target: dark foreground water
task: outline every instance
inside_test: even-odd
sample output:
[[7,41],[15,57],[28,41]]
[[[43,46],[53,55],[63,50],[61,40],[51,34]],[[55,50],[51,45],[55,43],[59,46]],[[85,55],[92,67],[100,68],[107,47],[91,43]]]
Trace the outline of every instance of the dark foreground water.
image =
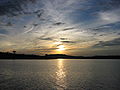
[[103,60],[105,59],[99,60],[96,59],[92,60],[83,59],[79,60],[69,60],[56,59],[52,60],[15,60],[17,61],[11,60],[0,60],[0,90],[120,90],[120,60]]

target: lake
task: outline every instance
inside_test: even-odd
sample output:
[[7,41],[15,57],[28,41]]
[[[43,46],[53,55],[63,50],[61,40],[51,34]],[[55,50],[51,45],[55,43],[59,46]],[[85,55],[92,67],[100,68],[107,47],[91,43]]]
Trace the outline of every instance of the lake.
[[77,59],[54,59],[52,60],[0,60],[0,90],[120,90],[120,60],[108,59]]

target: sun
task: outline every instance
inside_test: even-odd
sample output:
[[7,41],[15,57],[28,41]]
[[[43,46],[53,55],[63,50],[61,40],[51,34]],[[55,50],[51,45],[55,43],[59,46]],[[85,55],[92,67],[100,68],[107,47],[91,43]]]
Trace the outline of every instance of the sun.
[[65,50],[65,46],[64,45],[60,45],[56,48],[58,48],[57,51],[64,51]]

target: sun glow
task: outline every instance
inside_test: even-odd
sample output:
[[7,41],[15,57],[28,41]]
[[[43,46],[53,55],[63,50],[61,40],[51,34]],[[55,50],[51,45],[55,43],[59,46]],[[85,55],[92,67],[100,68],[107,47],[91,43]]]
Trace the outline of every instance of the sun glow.
[[61,45],[56,48],[58,48],[57,51],[61,51],[65,50],[65,46],[63,45]]
[[55,42],[54,44],[58,45],[63,43],[59,42]]

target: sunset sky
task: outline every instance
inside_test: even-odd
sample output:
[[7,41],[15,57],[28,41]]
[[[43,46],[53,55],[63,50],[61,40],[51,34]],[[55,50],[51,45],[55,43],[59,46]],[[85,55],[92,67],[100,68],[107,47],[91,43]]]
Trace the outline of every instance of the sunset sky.
[[0,52],[10,52],[16,49],[17,53],[32,54],[44,55],[45,54],[58,54],[79,55],[120,55],[120,0],[0,0]]

